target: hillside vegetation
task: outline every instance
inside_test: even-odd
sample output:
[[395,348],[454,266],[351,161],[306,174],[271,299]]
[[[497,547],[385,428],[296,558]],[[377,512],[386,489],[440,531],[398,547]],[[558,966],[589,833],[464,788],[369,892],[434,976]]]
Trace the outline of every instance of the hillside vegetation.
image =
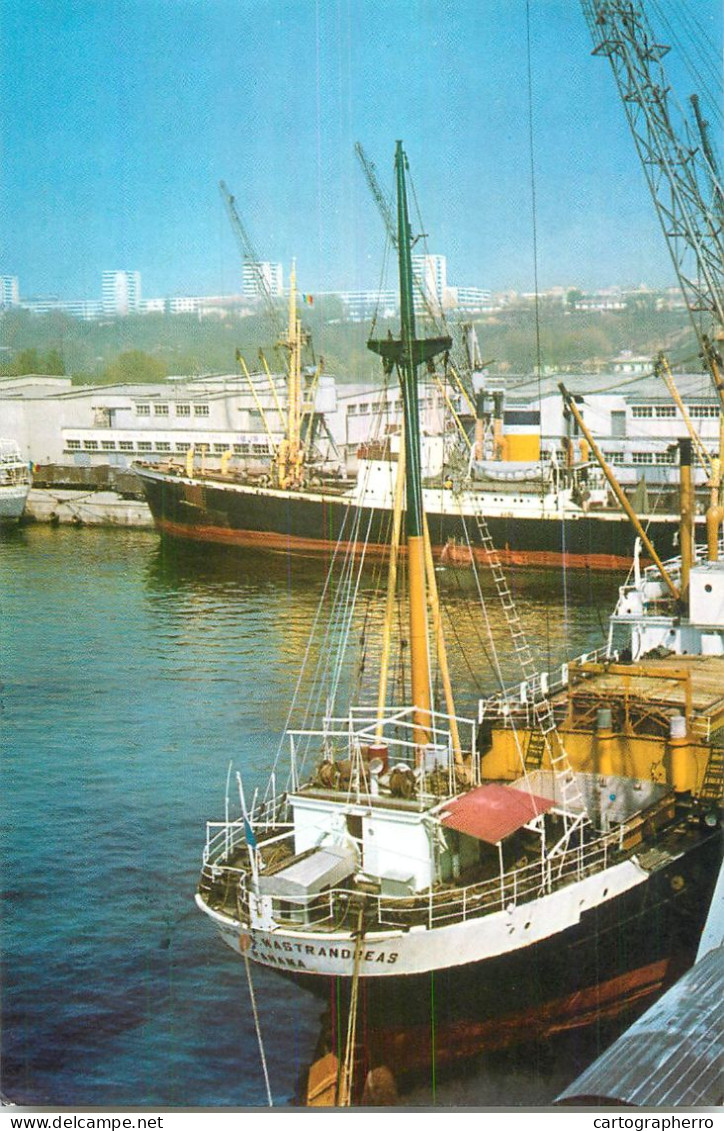
[[[275,349],[276,333],[269,317],[235,314],[200,319],[197,315],[147,314],[85,322],[59,313],[37,316],[21,309],[0,314],[0,373],[6,376],[27,373],[68,374],[77,383],[154,382],[169,376],[237,372],[236,351],[238,347],[251,370],[257,367],[260,347],[273,369],[281,364]],[[652,357],[664,348],[676,368],[696,368],[696,345],[685,310],[658,310],[653,302],[632,302],[624,310],[608,312],[578,312],[551,300],[542,300],[537,311],[531,302],[474,318],[481,352],[493,372],[529,373],[537,368],[538,351],[542,368],[562,372],[603,368],[623,351]],[[379,360],[365,348],[371,326],[344,320],[341,302],[328,297],[304,311],[304,324],[312,338],[306,361],[324,360],[324,368],[343,382],[372,381],[379,373]],[[456,356],[460,357],[460,325],[450,320],[447,330],[454,338]],[[374,329],[375,337],[397,329],[393,323],[381,322]],[[279,325],[283,334],[284,312],[280,308]]]

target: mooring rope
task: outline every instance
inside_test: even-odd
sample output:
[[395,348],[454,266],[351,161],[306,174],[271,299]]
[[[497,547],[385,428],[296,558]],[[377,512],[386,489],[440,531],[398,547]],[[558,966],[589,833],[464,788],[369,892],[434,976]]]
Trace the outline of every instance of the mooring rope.
[[267,1094],[268,1106],[273,1107],[273,1103],[264,1048],[263,1044],[256,1001],[254,990],[249,959],[247,953],[243,952],[245,966],[251,1003],[260,1055]]
[[363,908],[359,908],[355,945],[353,972],[344,1063],[340,1081],[340,1088],[339,1105],[347,1107],[351,1106],[352,1095],[358,1000],[360,967],[363,945]]

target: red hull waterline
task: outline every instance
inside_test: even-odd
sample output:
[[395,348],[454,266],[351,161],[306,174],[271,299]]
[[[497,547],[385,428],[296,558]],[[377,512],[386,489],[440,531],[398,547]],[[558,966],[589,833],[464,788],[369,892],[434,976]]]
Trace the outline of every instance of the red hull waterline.
[[387,1028],[368,1034],[367,1051],[375,1064],[405,1066],[405,1072],[418,1077],[433,1065],[442,1068],[471,1059],[484,1052],[498,1051],[533,1042],[541,1042],[575,1030],[583,1029],[594,1023],[614,1021],[622,1015],[643,1009],[667,985],[670,962],[661,959],[598,984],[552,1000],[541,1006],[479,1022],[468,1019],[447,1023],[423,1026]]
[[[336,551],[360,553],[364,550],[365,556],[380,559],[387,556],[389,545],[374,543],[341,542],[265,531],[235,529],[206,525],[186,526],[160,517],[155,523],[159,532],[167,536],[188,541],[262,550],[266,552],[304,557],[316,556],[327,558]],[[601,552],[581,554],[538,550],[512,551],[506,547],[496,547],[497,557],[503,565],[518,567],[588,569],[595,571],[624,571],[631,567],[632,557]],[[436,559],[450,565],[469,565],[469,551],[461,547],[433,546],[433,553]],[[476,560],[486,562],[488,557],[482,548],[474,548]]]

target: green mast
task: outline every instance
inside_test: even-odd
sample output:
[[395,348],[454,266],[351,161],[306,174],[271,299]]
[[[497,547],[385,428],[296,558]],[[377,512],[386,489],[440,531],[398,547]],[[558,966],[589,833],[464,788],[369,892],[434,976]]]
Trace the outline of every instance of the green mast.
[[414,536],[422,536],[422,478],[417,371],[420,365],[452,347],[451,337],[416,339],[413,291],[412,244],[408,210],[405,173],[409,165],[400,140],[396,144],[395,165],[397,193],[398,247],[401,323],[401,338],[370,339],[367,344],[369,349],[382,356],[386,372],[397,366],[400,378],[405,426],[407,508],[406,513],[406,534]]
[[430,722],[430,665],[426,613],[425,561],[420,428],[417,369],[438,354],[450,349],[452,342],[450,336],[419,340],[416,336],[413,293],[412,248],[405,177],[407,161],[402,144],[399,140],[396,145],[395,164],[397,195],[398,246],[401,325],[400,338],[368,340],[368,348],[382,356],[385,369],[389,374],[395,365],[398,370],[403,401],[406,481],[406,520],[410,613],[410,634],[412,695],[415,712],[415,740],[419,749],[428,741]]

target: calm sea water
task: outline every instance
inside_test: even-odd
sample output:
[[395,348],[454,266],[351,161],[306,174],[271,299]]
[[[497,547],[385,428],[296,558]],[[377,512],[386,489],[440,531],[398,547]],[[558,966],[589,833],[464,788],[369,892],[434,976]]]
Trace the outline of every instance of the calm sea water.
[[[275,754],[323,581],[321,566],[265,557],[184,549],[161,544],[153,533],[31,527],[3,534],[0,541],[1,815],[0,867],[2,882],[2,1091],[15,1104],[81,1107],[253,1107],[267,1104],[243,964],[220,942],[193,902],[207,819],[222,818],[228,762],[242,768],[248,789],[263,784]],[[619,579],[519,573],[512,578],[523,621],[551,662],[597,644]],[[274,1101],[288,1104],[316,1041],[321,1005],[273,973],[255,969],[254,980]],[[497,1058],[459,1081],[441,1085],[435,1101],[482,1105],[547,1104],[574,1074],[572,1066]],[[458,580],[440,575],[453,599]],[[412,1102],[431,1102],[422,1092]]]

